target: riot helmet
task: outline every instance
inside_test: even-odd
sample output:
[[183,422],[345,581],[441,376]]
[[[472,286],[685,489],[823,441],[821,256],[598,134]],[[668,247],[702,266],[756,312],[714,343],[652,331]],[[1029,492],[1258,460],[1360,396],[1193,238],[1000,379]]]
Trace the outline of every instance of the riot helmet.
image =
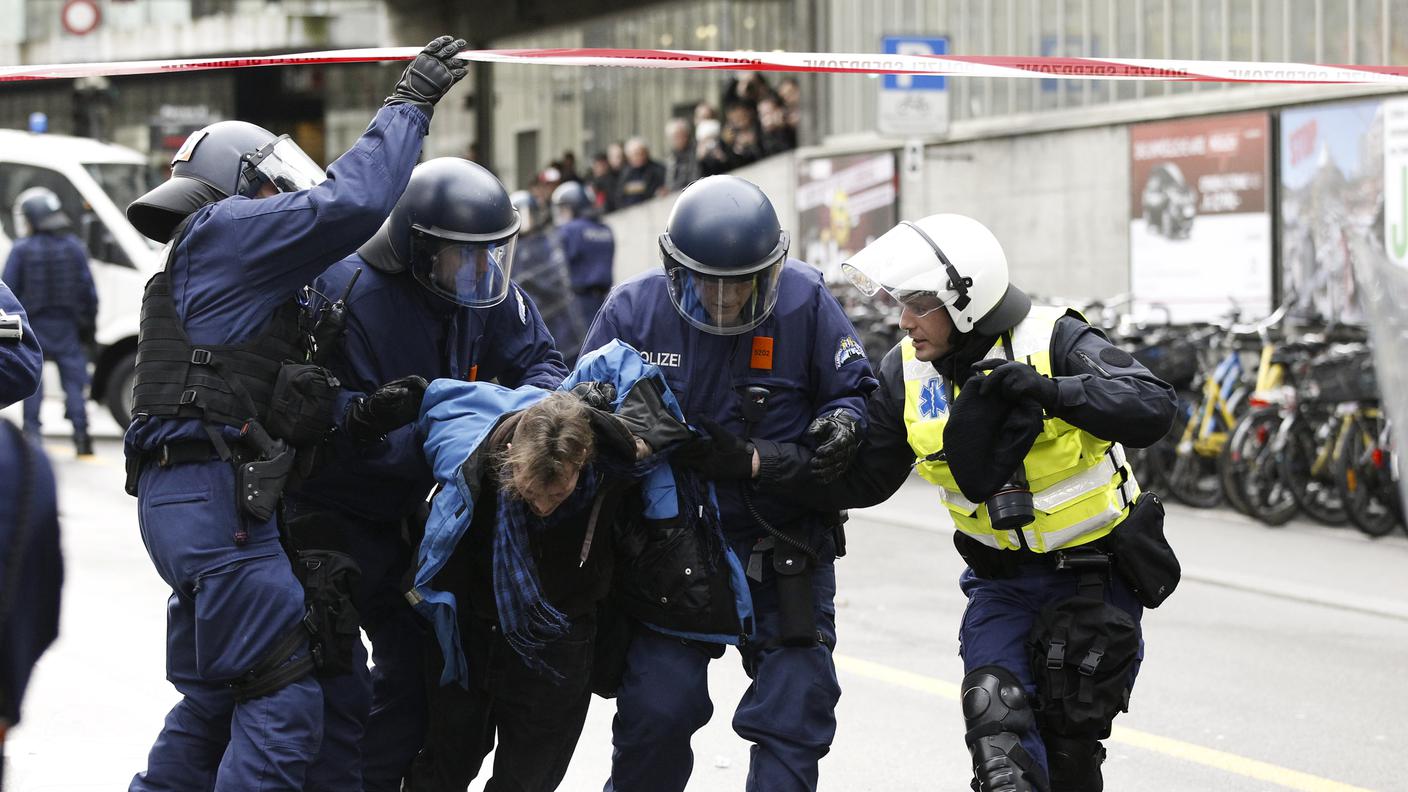
[[514,209],[519,214],[521,225],[519,233],[525,235],[537,228],[536,216],[538,211],[538,201],[531,191],[522,189],[514,191],[510,194],[510,202]]
[[715,335],[738,335],[760,326],[773,310],[790,240],[781,227],[772,204],[759,187],[734,175],[709,176],[692,183],[681,193],[670,214],[665,232],[658,239],[673,306],[691,325]]
[[454,157],[432,159],[416,167],[402,196],[379,231],[358,252],[372,266],[391,273],[406,270],[426,289],[449,302],[471,307],[487,307],[497,304],[507,296],[520,220],[503,185],[492,173],[476,163]]
[[941,308],[947,310],[957,331],[964,334],[975,329],[982,335],[998,335],[1019,323],[1031,309],[1031,298],[1010,283],[1007,260],[999,242],[987,227],[972,218],[955,214],[935,214],[913,222],[903,221],[859,251],[842,265],[843,273],[868,297],[883,289],[920,318]]
[[553,220],[555,224],[562,224],[587,214],[594,208],[594,203],[588,187],[577,181],[569,181],[561,184],[555,188],[551,196],[551,203],[553,214]]
[[59,198],[52,190],[44,187],[32,187],[21,192],[16,198],[13,211],[17,238],[40,232],[54,232],[70,228],[72,223],[63,211]]
[[278,136],[256,125],[240,121],[222,121],[193,132],[171,160],[171,178],[133,202],[127,209],[127,217],[142,234],[159,242],[168,242],[177,225],[187,216],[207,204],[233,196],[255,197],[267,185],[280,192],[294,192],[314,187],[326,178],[325,172],[288,135]]

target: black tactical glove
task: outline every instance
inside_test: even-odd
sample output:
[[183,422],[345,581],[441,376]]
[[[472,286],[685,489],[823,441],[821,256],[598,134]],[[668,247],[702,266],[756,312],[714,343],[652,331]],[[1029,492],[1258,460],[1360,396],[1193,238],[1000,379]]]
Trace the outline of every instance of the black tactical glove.
[[808,428],[807,436],[818,444],[810,461],[810,472],[823,483],[829,483],[843,474],[850,465],[861,442],[858,421],[849,411],[838,409],[828,415],[815,419]]
[[428,118],[432,115],[433,107],[449,90],[452,86],[467,74],[464,62],[452,57],[468,46],[463,39],[455,39],[447,35],[431,41],[406,68],[391,94],[385,101],[384,105],[413,104],[420,108]]
[[96,329],[96,324],[95,320],[84,320],[79,323],[77,330],[79,339],[82,344],[90,346],[95,343]]
[[377,440],[394,430],[413,422],[418,418],[421,404],[427,385],[426,379],[418,376],[408,376],[384,384],[368,396],[353,403],[348,409],[345,421],[347,432],[356,443],[365,443]]
[[608,412],[612,412],[616,394],[615,386],[608,382],[585,381],[579,383],[572,388],[570,392],[592,408]]
[[991,369],[991,373],[982,379],[980,394],[985,396],[998,395],[1010,402],[1028,399],[1034,401],[1050,413],[1059,403],[1059,389],[1055,380],[1042,375],[1031,365],[1021,362],[995,358],[981,361],[972,367],[976,371]]
[[670,459],[696,471],[703,477],[712,480],[739,479],[752,479],[753,446],[741,437],[733,434],[716,422],[707,418],[701,418],[698,423],[710,434],[708,438],[695,438],[679,445]]

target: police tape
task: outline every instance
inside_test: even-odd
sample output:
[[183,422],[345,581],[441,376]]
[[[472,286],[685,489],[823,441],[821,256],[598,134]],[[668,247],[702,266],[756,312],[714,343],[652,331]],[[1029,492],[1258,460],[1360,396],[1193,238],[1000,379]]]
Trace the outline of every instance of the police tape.
[[[1408,85],[1408,66],[1328,65],[1280,62],[1210,61],[1155,59],[793,52],[701,51],[693,50],[557,48],[468,50],[458,56],[466,61],[564,66],[594,66],[640,68],[972,77],[1305,84],[1369,84]],[[197,71],[272,66],[340,64],[409,60],[421,50],[413,47],[386,47],[261,56],[105,62],[0,67],[0,82],[11,82]]]

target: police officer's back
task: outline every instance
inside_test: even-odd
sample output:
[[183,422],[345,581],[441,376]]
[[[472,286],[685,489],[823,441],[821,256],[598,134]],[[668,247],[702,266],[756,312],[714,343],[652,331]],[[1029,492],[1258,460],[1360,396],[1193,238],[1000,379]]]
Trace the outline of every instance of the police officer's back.
[[[126,436],[130,491],[138,496],[143,541],[158,572],[173,590],[168,609],[168,677],[183,695],[130,789],[306,789],[304,774],[323,737],[323,699],[311,672],[331,670],[310,647],[303,590],[280,543],[277,516],[280,496],[309,451],[332,429],[335,380],[313,360],[314,347],[295,296],[298,289],[367,240],[390,212],[410,176],[435,103],[466,73],[455,56],[465,43],[442,36],[417,55],[360,139],[324,173],[291,139],[240,121],[223,121],[192,134],[173,160],[172,178],[130,205],[127,216],[142,234],[169,245],[165,269],[153,277],[144,296],[132,425]],[[346,418],[375,431],[418,395],[399,385],[385,397],[349,407]],[[319,571],[301,555],[293,559],[304,576]],[[207,746],[228,741],[222,755]]]
[[[71,422],[77,454],[86,455],[93,451],[88,431],[85,390],[89,380],[84,346],[94,339],[98,302],[86,249],[74,234],[57,196],[48,188],[36,187],[22,192],[17,199],[17,215],[30,232],[16,240],[4,269],[6,281],[25,305],[33,327],[44,349],[45,358],[57,362],[65,395],[66,418]],[[40,433],[40,409],[43,397],[42,380],[39,389],[25,401],[24,417],[25,431],[36,439]]]
[[583,322],[590,325],[612,285],[615,245],[614,234],[597,216],[592,197],[580,182],[567,182],[554,189],[551,200],[557,235],[568,262],[571,279],[571,286]]

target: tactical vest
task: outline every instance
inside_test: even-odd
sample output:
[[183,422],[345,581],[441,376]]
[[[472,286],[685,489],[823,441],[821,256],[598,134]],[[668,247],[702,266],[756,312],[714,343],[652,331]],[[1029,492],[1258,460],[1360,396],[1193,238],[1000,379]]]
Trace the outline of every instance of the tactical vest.
[[[985,505],[964,498],[943,454],[943,432],[957,388],[946,382],[930,362],[917,360],[912,341],[906,337],[901,345],[905,391],[904,416],[908,442],[916,455],[916,470],[927,480],[941,487],[941,496],[958,530],[990,547],[1009,550],[1026,548],[1039,553],[1088,543],[1108,534],[1127,514],[1139,491],[1121,445],[1113,444],[1055,418],[1047,418],[1023,464],[1033,497],[1035,521],[1021,529],[1020,539],[1015,532],[994,530]],[[1057,319],[1069,315],[1084,319],[1072,309],[1034,306],[1028,316],[1010,332],[1012,359],[1027,362],[1043,375],[1052,376],[1051,347]],[[1007,358],[1004,341],[1000,338],[984,358]]]
[[183,327],[171,294],[168,273],[164,270],[151,277],[143,294],[135,375],[133,414],[167,418],[194,418],[209,423],[239,427],[252,418],[265,423],[281,368],[286,361],[305,362],[307,355],[299,323],[300,309],[293,299],[282,305],[254,338],[234,344],[192,345]]

